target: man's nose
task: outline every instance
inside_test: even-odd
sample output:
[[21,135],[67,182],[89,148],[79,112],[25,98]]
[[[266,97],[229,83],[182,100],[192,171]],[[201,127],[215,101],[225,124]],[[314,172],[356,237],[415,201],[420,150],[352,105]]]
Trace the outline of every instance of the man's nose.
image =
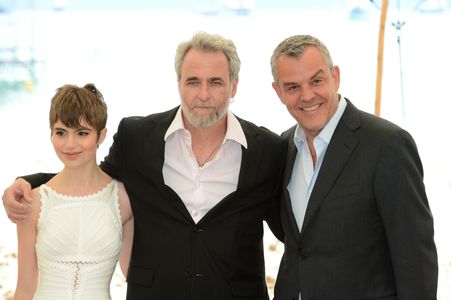
[[300,96],[302,101],[306,101],[306,102],[310,101],[314,98],[315,94],[313,90],[309,87],[304,87],[302,90],[301,94]]
[[199,94],[199,99],[204,101],[209,100],[210,96],[210,89],[208,84],[201,84]]

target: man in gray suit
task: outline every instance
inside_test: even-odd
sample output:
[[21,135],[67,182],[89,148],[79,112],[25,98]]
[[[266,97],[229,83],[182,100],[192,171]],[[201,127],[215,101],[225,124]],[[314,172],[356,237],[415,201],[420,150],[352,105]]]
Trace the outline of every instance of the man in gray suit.
[[423,169],[414,140],[406,131],[387,121],[359,110],[350,101],[339,94],[340,70],[333,62],[326,46],[316,38],[306,35],[288,37],[279,44],[272,55],[271,64],[274,80],[273,87],[282,102],[298,124],[282,134],[289,143],[284,179],[281,209],[285,248],[275,288],[275,300],[345,299],[424,300],[436,299],[437,283],[437,255],[433,237],[433,221],[423,182]]

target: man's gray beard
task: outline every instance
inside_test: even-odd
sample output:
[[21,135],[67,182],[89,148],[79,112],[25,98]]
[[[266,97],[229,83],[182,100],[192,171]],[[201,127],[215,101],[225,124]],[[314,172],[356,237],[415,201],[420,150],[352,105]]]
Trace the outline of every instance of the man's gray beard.
[[185,114],[186,117],[189,123],[195,128],[207,128],[211,127],[217,123],[221,118],[224,114],[224,113],[220,116],[218,111],[214,113],[209,115],[207,119],[201,119],[196,117],[195,113],[192,112],[188,110],[184,110]]

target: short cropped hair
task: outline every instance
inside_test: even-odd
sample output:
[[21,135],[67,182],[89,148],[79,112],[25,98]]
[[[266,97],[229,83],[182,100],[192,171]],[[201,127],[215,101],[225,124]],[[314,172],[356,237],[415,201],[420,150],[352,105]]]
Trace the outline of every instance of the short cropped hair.
[[84,121],[95,129],[98,135],[106,127],[107,117],[107,107],[99,90],[91,83],[87,84],[81,88],[75,85],[65,85],[57,89],[56,92],[51,101],[51,106],[49,116],[50,128],[52,129],[54,124],[59,121],[69,128],[76,128],[80,127],[81,122]]
[[272,54],[270,63],[271,65],[271,70],[274,82],[278,83],[277,68],[277,59],[281,56],[286,56],[290,57],[297,58],[303,55],[305,51],[308,47],[316,47],[320,52],[324,59],[325,59],[328,66],[331,70],[333,67],[333,62],[329,51],[325,45],[318,39],[312,36],[308,35],[294,35],[283,40],[275,49]]
[[219,35],[215,35],[204,32],[198,32],[190,40],[183,42],[177,47],[175,59],[175,68],[178,82],[181,78],[181,66],[184,58],[189,50],[193,48],[205,52],[223,52],[227,58],[229,63],[230,80],[234,80],[239,78],[240,64],[241,64],[235,45],[232,40],[223,37]]

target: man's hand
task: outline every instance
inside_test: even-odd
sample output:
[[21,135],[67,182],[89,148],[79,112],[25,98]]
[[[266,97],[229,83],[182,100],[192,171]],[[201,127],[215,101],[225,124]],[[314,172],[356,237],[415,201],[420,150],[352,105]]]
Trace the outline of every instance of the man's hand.
[[2,199],[5,210],[10,220],[15,223],[19,223],[23,220],[29,217],[32,209],[32,205],[31,186],[28,182],[21,178],[19,178],[10,186],[5,190]]

